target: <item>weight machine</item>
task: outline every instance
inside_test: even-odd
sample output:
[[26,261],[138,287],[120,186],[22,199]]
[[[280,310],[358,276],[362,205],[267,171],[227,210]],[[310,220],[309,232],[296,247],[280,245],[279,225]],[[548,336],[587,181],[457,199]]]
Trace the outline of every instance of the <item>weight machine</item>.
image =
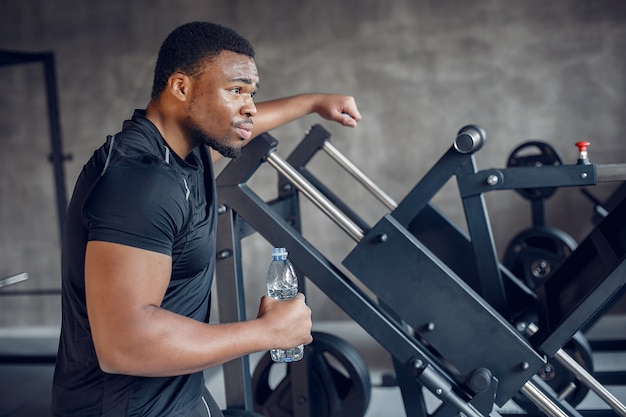
[[[519,166],[478,171],[473,156],[484,144],[485,132],[473,124],[460,129],[450,148],[399,204],[392,200],[329,143],[330,134],[317,124],[286,160],[276,153],[278,143],[269,133],[260,136],[247,145],[240,158],[229,163],[217,178],[219,204],[216,277],[220,321],[245,320],[241,240],[256,232],[273,245],[288,247],[292,264],[391,354],[407,416],[477,416],[498,415],[500,406],[521,395],[540,412],[550,416],[581,416],[567,398],[573,383],[592,390],[618,414],[626,417],[626,408],[580,363],[565,349],[581,327],[593,321],[617,298],[626,281],[626,238],[626,200],[618,205],[547,279],[533,289],[503,266],[497,258],[483,194],[495,190],[590,186],[600,182],[626,180],[626,165],[599,165],[590,163],[581,144],[579,162],[573,165]],[[369,399],[369,383],[358,357],[330,335],[317,334],[303,361],[290,365],[290,371],[275,390],[266,384],[271,364],[261,361],[251,378],[248,357],[224,365],[227,406],[232,409],[253,410],[277,417],[364,415]],[[327,153],[390,210],[371,227],[306,169],[307,164],[320,149]],[[338,267],[302,236],[298,195],[307,197],[357,244]],[[452,176],[456,177],[469,233],[465,234],[429,201]],[[262,163],[269,163],[279,174],[277,199],[265,203],[246,183]],[[555,361],[573,376],[564,392],[557,392],[545,377]],[[349,368],[347,378],[323,358],[330,351]],[[423,387],[440,401],[435,410],[427,410]],[[366,286],[375,297],[362,290],[355,280]]]
[[71,159],[72,155],[63,153],[57,85],[55,60],[53,52],[44,52],[38,53],[4,50],[0,50],[0,67],[33,63],[41,63],[43,67],[43,73],[45,88],[48,118],[51,151],[49,159],[53,166],[56,203],[60,241],[62,241],[63,233],[63,227],[67,205],[67,195],[65,185],[65,175],[64,162]]

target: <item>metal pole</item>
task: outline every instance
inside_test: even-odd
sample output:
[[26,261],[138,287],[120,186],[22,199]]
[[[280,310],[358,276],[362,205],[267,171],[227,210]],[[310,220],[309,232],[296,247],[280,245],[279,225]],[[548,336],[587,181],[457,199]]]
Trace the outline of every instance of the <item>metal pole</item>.
[[[555,353],[554,358],[556,359],[569,370],[582,382],[602,399],[617,413],[622,417],[626,417],[626,407],[601,384],[582,366],[561,348]],[[531,336],[536,333],[539,329],[536,324],[531,322],[527,326],[527,333]]]
[[1,279],[0,280],[0,287],[2,287],[17,283],[24,281],[28,279],[28,274],[26,273],[23,273]]
[[322,149],[334,160],[350,174],[369,191],[382,203],[391,211],[395,210],[397,203],[372,181],[358,168],[334,147],[330,142],[326,141],[323,145]]
[[357,243],[363,239],[365,233],[360,228],[326,198],[307,180],[279,155],[273,150],[267,154],[267,162],[291,182],[308,198],[332,220],[355,240]]
[[575,375],[581,381],[601,398],[617,413],[622,417],[626,417],[626,407],[584,368],[562,349],[559,349],[554,356],[558,361]]
[[553,417],[569,417],[569,415],[562,410],[543,392],[531,381],[527,381],[521,388],[521,392],[548,416]]
[[57,90],[55,63],[53,53],[42,53],[44,67],[49,125],[51,148],[50,160],[53,165],[55,183],[59,232],[60,241],[63,242],[64,225],[67,206],[67,196],[65,184],[65,175],[64,162],[66,158],[63,153],[59,109],[59,102]]

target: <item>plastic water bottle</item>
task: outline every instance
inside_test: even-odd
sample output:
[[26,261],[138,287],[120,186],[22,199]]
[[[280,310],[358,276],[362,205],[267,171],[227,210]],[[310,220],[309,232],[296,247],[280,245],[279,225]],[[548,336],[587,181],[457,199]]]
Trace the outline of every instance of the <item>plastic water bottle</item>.
[[[287,258],[288,253],[286,248],[274,248],[272,251],[272,261],[270,264],[267,276],[267,291],[269,296],[277,300],[286,300],[295,297],[298,292],[298,283],[296,274],[291,263]],[[294,362],[302,359],[304,354],[303,344],[293,348],[284,350],[280,349],[271,349],[270,352],[271,357],[274,362]]]

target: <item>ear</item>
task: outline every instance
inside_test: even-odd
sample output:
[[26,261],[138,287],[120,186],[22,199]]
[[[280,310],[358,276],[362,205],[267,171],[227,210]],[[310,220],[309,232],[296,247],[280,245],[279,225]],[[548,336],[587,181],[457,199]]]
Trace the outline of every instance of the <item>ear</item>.
[[185,101],[188,99],[191,85],[189,76],[179,72],[174,72],[168,79],[168,88],[171,94],[176,98],[181,101]]

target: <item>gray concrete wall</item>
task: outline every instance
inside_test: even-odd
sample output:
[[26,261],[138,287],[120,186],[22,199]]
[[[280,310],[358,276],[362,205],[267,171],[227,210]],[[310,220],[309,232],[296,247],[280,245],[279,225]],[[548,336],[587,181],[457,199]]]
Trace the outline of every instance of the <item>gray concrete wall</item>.
[[[475,156],[480,169],[503,166],[515,145],[532,138],[548,141],[560,151],[566,163],[576,162],[575,141],[589,140],[592,161],[600,163],[626,162],[625,136],[626,4],[621,0],[483,1],[348,0],[344,1],[155,1],[1,0],[0,5],[0,49],[34,52],[50,51],[55,53],[64,149],[74,157],[65,164],[69,194],[82,165],[107,134],[116,132],[134,108],[147,105],[154,61],[161,41],[176,25],[193,20],[212,20],[235,28],[255,43],[262,85],[258,100],[311,91],[347,93],[356,96],[364,119],[354,131],[322,122],[333,134],[333,144],[398,202],[448,148],[459,128],[472,122],[481,125],[489,135],[487,145]],[[30,64],[1,67],[0,131],[0,278],[27,271],[30,281],[13,286],[13,290],[58,288],[60,264],[52,173],[41,68]],[[60,312],[58,296],[0,296],[0,325],[58,325]],[[486,195],[496,242],[500,254],[513,236],[530,225],[530,205],[513,191]],[[580,241],[590,230],[593,205],[576,189],[562,189],[547,203],[547,224],[562,229]],[[305,202],[304,234],[333,259],[343,259],[354,243]],[[368,221],[375,222],[386,210],[322,157],[313,164]],[[255,315],[269,256],[269,245],[255,236],[244,241],[250,314]],[[275,131],[281,155],[286,156],[310,125],[321,121],[312,115]],[[434,200],[460,227],[465,227],[454,180]],[[313,288],[309,297],[316,320],[341,317],[338,310]],[[271,196],[275,185],[273,173],[262,174],[251,182],[261,194]],[[602,199],[610,195],[616,184],[597,186],[592,191]]]

